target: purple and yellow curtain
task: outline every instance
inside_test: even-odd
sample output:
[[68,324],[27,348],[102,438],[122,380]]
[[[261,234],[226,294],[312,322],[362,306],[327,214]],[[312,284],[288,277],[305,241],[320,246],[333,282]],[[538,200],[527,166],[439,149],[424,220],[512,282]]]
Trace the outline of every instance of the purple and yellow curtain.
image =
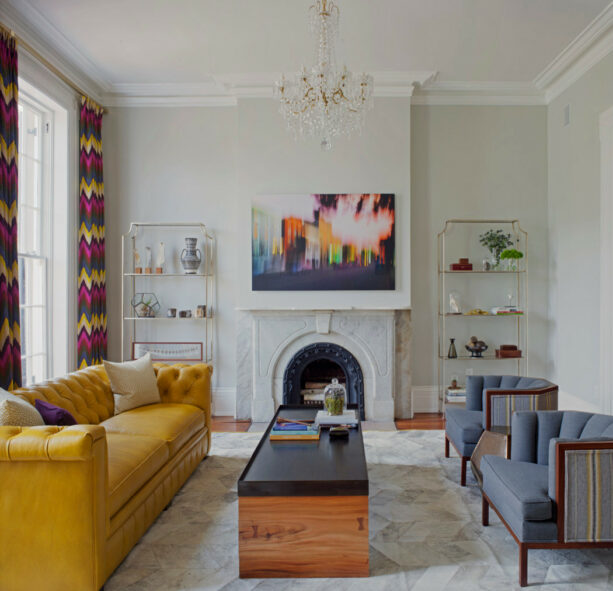
[[12,389],[21,385],[20,311],[19,306],[17,223],[18,183],[17,159],[18,155],[18,61],[15,39],[8,33],[0,31],[0,75],[1,93],[0,102],[2,111],[0,117],[0,355],[0,387]]
[[80,155],[79,162],[80,178],[78,254],[78,369],[103,362],[107,351],[107,325],[106,302],[104,202],[103,165],[101,139],[101,133],[103,109],[89,98],[82,97],[80,116]]

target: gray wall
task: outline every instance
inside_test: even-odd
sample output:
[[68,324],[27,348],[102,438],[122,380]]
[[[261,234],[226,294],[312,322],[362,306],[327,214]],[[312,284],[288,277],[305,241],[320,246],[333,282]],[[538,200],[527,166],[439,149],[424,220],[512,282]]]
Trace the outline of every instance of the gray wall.
[[[103,141],[104,145],[109,359],[120,359],[121,336],[121,235],[127,232],[132,221],[172,222],[203,221],[215,231],[219,242],[217,268],[218,313],[216,317],[216,363],[214,379],[217,386],[232,386],[235,373],[235,331],[234,310],[236,295],[236,244],[237,240],[235,170],[236,108],[111,108],[104,118]],[[180,250],[181,234],[173,249],[167,243],[166,254],[167,261],[177,257]],[[196,279],[183,279],[176,283],[178,290],[185,289],[188,281],[200,281]],[[152,289],[157,289],[160,283],[151,283]],[[184,300],[185,307],[195,302]],[[151,244],[155,256],[155,241]]]
[[[547,116],[545,107],[447,106],[412,106],[412,305],[413,335],[412,369],[414,387],[437,384],[436,354],[437,314],[436,236],[443,228],[445,219],[453,218],[518,219],[529,235],[529,320],[530,374],[547,377],[551,374],[551,362],[547,351],[548,309],[547,174]],[[470,308],[480,305],[480,301],[466,301],[465,305]],[[474,365],[477,374],[484,365]],[[485,319],[473,322],[498,322]],[[494,366],[488,365],[489,374]]]
[[[106,224],[107,230],[107,274],[109,317],[109,357],[114,360],[120,357],[121,304],[120,300],[121,234],[127,232],[131,221],[204,221],[216,235],[218,252],[215,386],[229,396],[236,380],[235,352],[237,307],[376,307],[398,308],[410,306],[410,102],[408,98],[377,99],[362,136],[351,139],[337,139],[332,153],[322,153],[316,139],[298,144],[286,130],[276,103],[269,99],[241,100],[235,108],[112,108],[104,119]],[[259,193],[304,193],[319,192],[394,192],[397,196],[397,290],[391,293],[377,292],[278,294],[253,294],[250,290],[250,204],[252,195]]]
[[[556,361],[554,377],[562,389],[575,404],[596,409],[600,406],[599,384],[600,276],[600,156],[599,115],[613,105],[613,55],[608,55],[549,105],[548,114],[549,202],[551,300],[550,311],[552,322],[550,349]],[[570,106],[570,125],[564,126],[564,107]]]
[[[118,359],[120,346],[120,239],[132,220],[165,221],[203,220],[216,232],[218,243],[217,363],[215,381],[218,388],[229,390],[235,386],[235,339],[236,307],[260,306],[267,303],[249,293],[249,199],[254,192],[291,193],[317,191],[392,191],[398,194],[400,291],[391,298],[383,294],[349,294],[345,299],[346,306],[413,306],[413,385],[430,386],[436,383],[436,236],[447,217],[518,218],[530,235],[531,374],[548,376],[552,373],[547,352],[547,172],[546,109],[542,107],[409,107],[408,99],[378,99],[363,136],[351,140],[339,139],[332,153],[320,153],[316,140],[298,145],[284,129],[275,104],[268,99],[241,100],[237,108],[113,108],[104,118],[105,174],[110,359]],[[292,305],[303,307],[322,307],[321,294],[308,294]]]

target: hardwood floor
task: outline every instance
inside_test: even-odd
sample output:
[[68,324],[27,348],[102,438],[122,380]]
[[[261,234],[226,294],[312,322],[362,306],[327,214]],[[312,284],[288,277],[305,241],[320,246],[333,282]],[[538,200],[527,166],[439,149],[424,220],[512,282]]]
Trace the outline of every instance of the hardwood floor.
[[443,430],[445,427],[444,415],[441,413],[416,413],[412,419],[396,419],[395,421],[397,430]]
[[211,420],[211,428],[212,432],[247,432],[251,424],[251,420],[237,420],[230,416],[219,416],[217,417],[213,416]]
[[[444,429],[444,416],[440,413],[416,413],[413,419],[397,419],[395,422],[397,430],[440,430]],[[247,432],[251,424],[251,420],[237,420],[230,416],[221,416],[217,417],[212,417],[212,432]]]

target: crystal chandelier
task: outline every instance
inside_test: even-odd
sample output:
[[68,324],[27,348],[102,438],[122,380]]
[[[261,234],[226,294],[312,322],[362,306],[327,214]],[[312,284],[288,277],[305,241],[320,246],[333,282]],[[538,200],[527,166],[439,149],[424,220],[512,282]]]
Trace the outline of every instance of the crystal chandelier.
[[309,8],[312,30],[317,38],[316,63],[309,71],[303,66],[301,72],[288,79],[283,74],[275,87],[275,97],[281,101],[280,110],[287,122],[289,129],[294,131],[296,137],[306,135],[321,136],[321,149],[326,150],[332,149],[331,138],[341,134],[349,135],[354,132],[360,132],[363,126],[366,112],[373,106],[373,81],[372,76],[365,74],[356,75],[348,71],[345,65],[342,70],[337,69],[335,55],[335,42],[338,36],[339,18],[339,9],[332,0],[318,0]]

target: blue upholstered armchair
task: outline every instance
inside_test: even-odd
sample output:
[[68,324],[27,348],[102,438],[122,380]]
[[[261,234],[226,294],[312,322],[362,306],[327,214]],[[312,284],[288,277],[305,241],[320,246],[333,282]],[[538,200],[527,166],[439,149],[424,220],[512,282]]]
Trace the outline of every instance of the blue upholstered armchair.
[[445,457],[449,457],[450,443],[461,457],[461,485],[466,486],[466,466],[483,431],[501,427],[510,427],[513,412],[519,410],[557,410],[558,387],[545,379],[515,376],[485,375],[487,376],[468,376],[466,387],[466,408],[446,408]]
[[521,586],[527,585],[528,550],[595,547],[613,548],[613,416],[570,411],[518,412],[512,418],[511,459],[485,455],[480,462],[483,475],[483,525],[488,525],[490,506],[494,509],[519,546],[519,582]]

